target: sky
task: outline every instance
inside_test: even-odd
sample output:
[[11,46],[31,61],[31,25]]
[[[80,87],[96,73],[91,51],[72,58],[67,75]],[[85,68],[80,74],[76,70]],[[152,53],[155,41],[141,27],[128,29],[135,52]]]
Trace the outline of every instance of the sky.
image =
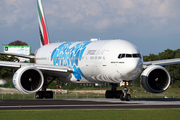
[[[97,38],[101,40],[117,39],[121,39],[126,40],[134,44],[140,50],[143,55],[156,54],[163,51],[167,49],[175,50],[180,48],[180,0],[42,0],[42,2],[46,19],[46,23],[48,28],[48,32],[51,43],[64,41],[71,42],[80,40],[87,41],[93,38]],[[37,10],[37,0],[0,0],[0,52],[4,51],[3,50],[3,45],[6,45],[13,41],[20,40],[26,43],[31,46],[31,52],[34,53],[36,49],[40,48],[39,35],[39,30]]]

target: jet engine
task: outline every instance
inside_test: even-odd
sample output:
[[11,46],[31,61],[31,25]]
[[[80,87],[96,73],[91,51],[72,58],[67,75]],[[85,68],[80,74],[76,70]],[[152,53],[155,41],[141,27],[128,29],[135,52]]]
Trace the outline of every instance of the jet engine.
[[157,65],[152,65],[150,66],[144,70],[142,74],[141,75],[141,83],[144,89],[148,91],[148,92],[155,93],[159,93],[163,92],[168,89],[169,86],[171,82],[171,78],[169,73],[164,67]]
[[42,88],[44,82],[44,78],[42,72],[38,69],[36,67],[30,66],[24,66],[17,70],[13,77],[13,83],[16,88],[21,92],[26,94],[30,94],[35,93],[41,89],[41,86]]

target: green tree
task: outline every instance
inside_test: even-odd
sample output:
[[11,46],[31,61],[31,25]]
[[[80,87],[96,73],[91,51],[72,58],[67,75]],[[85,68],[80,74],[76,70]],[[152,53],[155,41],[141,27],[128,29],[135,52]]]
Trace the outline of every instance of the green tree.
[[[13,72],[13,70],[12,69],[4,68],[1,67],[0,70],[0,77],[3,78],[7,77],[12,76]],[[19,61],[19,59],[13,56],[1,55],[0,56],[0,60],[3,61],[13,61],[14,62]]]
[[166,59],[170,59],[174,58],[175,54],[175,51],[168,49],[166,50],[164,52],[160,53],[159,52],[159,56],[161,60]]
[[159,60],[159,58],[160,60],[159,55],[150,54],[149,56],[143,56],[145,62],[146,61],[152,61]]

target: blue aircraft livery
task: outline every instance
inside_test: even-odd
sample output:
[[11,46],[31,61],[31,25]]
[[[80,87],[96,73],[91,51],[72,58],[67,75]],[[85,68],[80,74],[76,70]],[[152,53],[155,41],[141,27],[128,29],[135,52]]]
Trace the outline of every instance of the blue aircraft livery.
[[81,79],[81,77],[82,77],[86,78],[78,66],[78,62],[81,61],[82,56],[85,50],[87,45],[92,42],[90,41],[85,41],[87,42],[82,42],[78,43],[73,46],[71,46],[75,43],[73,42],[66,42],[62,44],[53,51],[51,57],[51,62],[52,60],[54,65],[65,66],[71,66],[74,70],[73,75],[74,75],[76,79]]

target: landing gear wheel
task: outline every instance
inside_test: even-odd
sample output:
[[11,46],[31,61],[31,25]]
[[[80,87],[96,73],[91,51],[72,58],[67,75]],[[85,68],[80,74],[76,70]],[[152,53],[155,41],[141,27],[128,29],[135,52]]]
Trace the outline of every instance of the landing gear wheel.
[[48,99],[46,98],[51,99],[53,98],[53,92],[51,91],[44,91],[46,92],[42,91],[38,91],[35,96],[36,99],[44,99],[42,98]]
[[108,90],[107,90],[105,94],[105,97],[108,98],[113,98],[112,93],[112,91]]
[[120,95],[123,93],[122,90],[117,90],[114,95],[115,98],[120,98]]
[[38,91],[35,96],[36,99],[43,99],[44,97],[44,92],[42,91]]
[[126,101],[130,101],[131,99],[131,95],[130,94],[126,94],[125,99]]
[[105,94],[105,98],[119,98],[122,93],[123,93],[122,90],[118,90],[114,91],[111,90],[107,90]]
[[53,92],[51,91],[46,91],[44,94],[45,99],[48,99],[46,98],[51,99],[53,98]]
[[120,100],[122,101],[127,100],[125,101],[130,101],[131,99],[131,95],[130,94],[126,94],[125,97],[123,92],[120,96]]
[[122,101],[126,100],[124,98],[124,93],[121,93],[120,96],[120,100]]
[[128,94],[128,88],[126,86],[126,80],[125,82],[124,91],[125,92],[120,95],[120,98],[123,102],[123,100],[130,101],[131,100],[131,96],[132,95]]

